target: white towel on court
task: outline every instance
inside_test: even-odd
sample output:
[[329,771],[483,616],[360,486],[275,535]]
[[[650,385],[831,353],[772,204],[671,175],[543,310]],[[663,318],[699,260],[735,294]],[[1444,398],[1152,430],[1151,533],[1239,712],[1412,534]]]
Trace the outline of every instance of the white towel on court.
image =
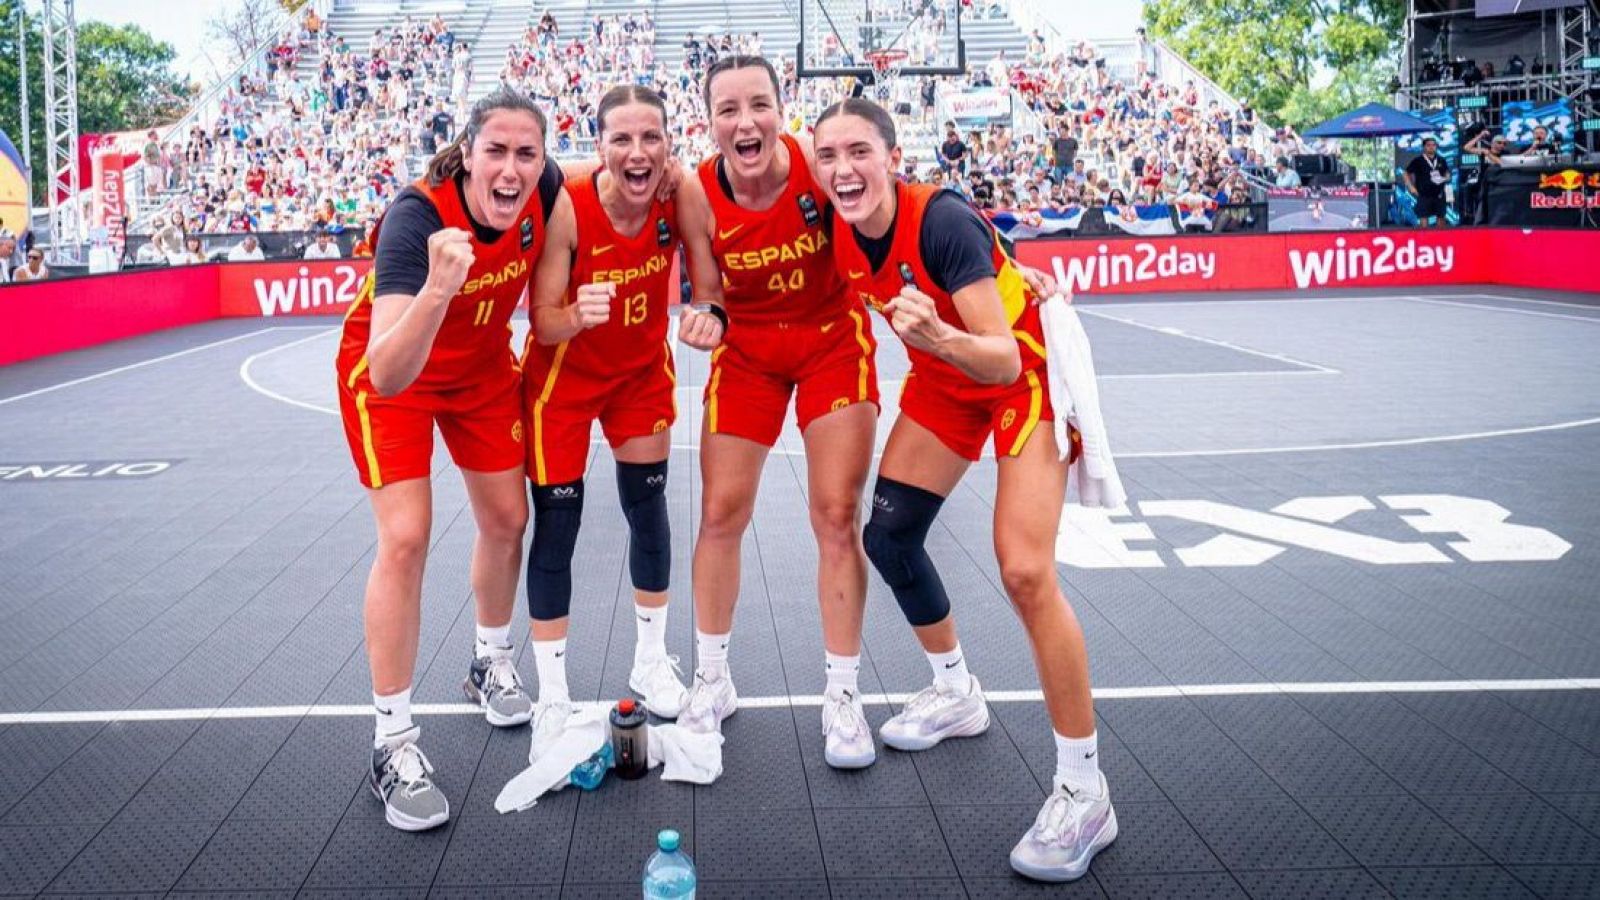
[[[545,794],[568,786],[571,770],[599,750],[609,738],[608,711],[604,706],[581,710],[573,715],[562,733],[538,760],[512,778],[496,798],[495,809],[502,814],[531,808]],[[709,784],[721,775],[723,738],[720,733],[700,734],[677,725],[648,726],[648,767],[663,766],[662,780]]]
[[1076,502],[1086,507],[1117,508],[1126,504],[1127,496],[1113,459],[1106,428],[1101,412],[1096,375],[1088,339],[1076,312],[1062,296],[1057,293],[1041,305],[1041,319],[1046,343],[1049,395],[1055,413],[1054,432],[1060,459],[1066,459],[1070,452],[1069,424],[1080,432],[1084,451],[1068,471],[1068,502]]

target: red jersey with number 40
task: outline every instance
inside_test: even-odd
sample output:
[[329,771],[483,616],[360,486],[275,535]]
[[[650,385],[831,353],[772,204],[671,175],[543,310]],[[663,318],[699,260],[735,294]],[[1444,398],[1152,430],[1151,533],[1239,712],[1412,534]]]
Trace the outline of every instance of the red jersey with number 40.
[[[939,319],[958,328],[966,329],[950,293],[937,288],[924,263],[920,238],[927,205],[943,190],[935,186],[897,184],[897,210],[894,235],[887,259],[875,271],[857,242],[849,224],[836,215],[834,220],[835,254],[840,270],[869,306],[879,311],[909,283],[933,299]],[[1018,381],[1045,364],[1044,340],[1039,308],[1018,269],[995,236],[991,251],[998,289],[1012,333],[1019,346],[1023,373]],[[981,385],[954,365],[907,344],[906,349],[914,375],[950,395],[975,402],[1011,393],[1013,385]]]
[[[423,179],[412,185],[432,202],[446,228],[458,228],[470,234],[474,260],[464,283],[450,302],[421,371],[407,391],[441,391],[471,386],[516,368],[516,360],[509,342],[510,320],[526,288],[545,236],[545,218],[538,192],[534,190],[516,225],[490,244],[479,240],[456,185],[451,180],[435,187]],[[375,269],[368,276],[345,319],[337,363],[340,380],[352,389],[371,388],[367,375],[367,348],[371,330],[372,297],[377,274]],[[375,247],[381,219],[371,238]]]
[[558,346],[539,345],[530,331],[524,364],[531,376],[548,370],[559,353],[561,370],[603,378],[626,374],[660,361],[667,334],[669,305],[673,297],[672,260],[678,243],[674,203],[654,201],[639,232],[630,238],[618,233],[600,201],[597,172],[590,178],[568,183],[566,189],[573,203],[578,239],[568,283],[566,303],[574,303],[580,285],[613,283],[617,286],[608,322],[584,331]]
[[822,324],[839,318],[857,305],[833,264],[828,237],[824,234],[825,196],[813,179],[799,143],[789,135],[779,135],[791,155],[788,182],[780,197],[767,209],[757,211],[744,208],[732,200],[723,189],[719,175],[721,155],[716,153],[700,165],[698,174],[714,213],[713,251],[723,277],[725,306],[735,328],[739,324]]

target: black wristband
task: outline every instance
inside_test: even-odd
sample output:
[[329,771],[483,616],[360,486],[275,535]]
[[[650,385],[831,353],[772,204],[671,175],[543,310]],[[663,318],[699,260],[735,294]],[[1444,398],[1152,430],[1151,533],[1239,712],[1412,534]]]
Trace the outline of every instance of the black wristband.
[[697,312],[710,314],[717,318],[724,332],[727,332],[729,325],[729,318],[725,310],[719,305],[711,302],[700,301],[691,304],[691,309]]

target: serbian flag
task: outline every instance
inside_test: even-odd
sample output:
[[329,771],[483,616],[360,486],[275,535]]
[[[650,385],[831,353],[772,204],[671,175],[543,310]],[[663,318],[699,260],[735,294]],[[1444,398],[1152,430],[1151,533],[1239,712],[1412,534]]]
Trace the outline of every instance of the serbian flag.
[[1172,208],[1166,204],[1152,206],[1128,206],[1118,207],[1108,206],[1105,210],[1105,219],[1108,224],[1130,234],[1142,236],[1153,236],[1172,235],[1176,233],[1172,218]]
[[1063,209],[1042,209],[1036,212],[1016,210],[1003,210],[996,213],[991,219],[997,230],[1009,240],[1044,236],[1066,231],[1076,231],[1080,226],[1085,210],[1079,206]]

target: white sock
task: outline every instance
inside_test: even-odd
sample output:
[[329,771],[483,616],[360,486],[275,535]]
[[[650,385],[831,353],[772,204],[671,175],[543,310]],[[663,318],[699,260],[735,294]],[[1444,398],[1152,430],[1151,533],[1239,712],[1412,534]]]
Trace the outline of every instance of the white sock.
[[1066,785],[1075,791],[1084,790],[1097,795],[1100,789],[1099,764],[1096,732],[1084,738],[1070,738],[1054,733],[1057,755],[1055,778],[1056,785]]
[[926,653],[934,674],[935,684],[947,685],[965,690],[970,683],[970,676],[961,647],[958,643],[952,650],[941,653]]
[[382,746],[386,740],[414,728],[411,713],[411,687],[396,693],[387,695],[373,694],[375,719],[374,746]]
[[532,641],[539,687],[539,703],[562,702],[570,702],[565,666],[566,638],[555,640],[536,640]]
[[827,687],[830,691],[835,690],[847,691],[853,695],[859,695],[858,684],[858,676],[860,665],[860,655],[843,656],[825,652],[825,668]]
[[512,649],[510,634],[511,626],[509,622],[504,626],[495,627],[477,624],[475,630],[476,634],[474,652],[479,659],[508,653]]
[[634,652],[634,661],[635,667],[645,660],[666,658],[665,634],[667,614],[667,607],[647,607],[636,603],[636,642]]
[[709,678],[725,677],[728,673],[728,648],[731,638],[731,633],[721,634],[709,634],[696,629],[696,642],[698,671],[702,672]]

